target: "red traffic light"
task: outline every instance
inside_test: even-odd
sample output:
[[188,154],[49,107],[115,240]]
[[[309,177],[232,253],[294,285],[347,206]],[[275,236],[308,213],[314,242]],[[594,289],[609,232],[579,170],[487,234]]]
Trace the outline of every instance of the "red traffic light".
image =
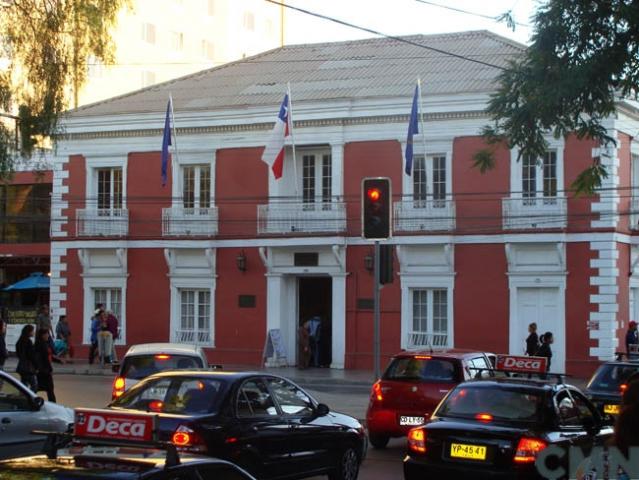
[[381,196],[381,191],[377,188],[369,188],[367,192],[367,194],[368,198],[372,201],[376,201],[380,200]]

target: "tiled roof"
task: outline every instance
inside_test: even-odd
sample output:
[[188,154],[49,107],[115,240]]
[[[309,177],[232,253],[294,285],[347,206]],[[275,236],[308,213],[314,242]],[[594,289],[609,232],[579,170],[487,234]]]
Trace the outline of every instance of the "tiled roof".
[[[494,80],[501,70],[388,38],[374,38],[354,41],[286,46],[254,56],[82,107],[69,113],[75,117],[164,111],[169,92],[173,95],[175,107],[183,111],[235,109],[253,106],[278,105],[290,81],[293,103],[346,99],[359,99],[381,97],[411,97],[417,76],[421,78],[423,95],[432,95],[483,92],[495,90]],[[457,33],[401,37],[412,42],[506,68],[508,60],[521,55],[525,46],[487,31],[470,31]]]

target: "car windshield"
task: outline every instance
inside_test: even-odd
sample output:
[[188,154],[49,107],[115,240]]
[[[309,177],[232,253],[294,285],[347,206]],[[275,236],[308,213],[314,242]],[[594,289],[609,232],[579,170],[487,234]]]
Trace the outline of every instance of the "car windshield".
[[461,384],[444,400],[435,413],[438,417],[455,417],[476,419],[478,415],[485,415],[484,421],[492,419],[520,422],[538,422],[542,420],[542,416],[544,401],[544,392],[524,389],[497,387],[484,387]]
[[639,375],[639,365],[608,364],[601,366],[589,384],[588,388],[600,390],[613,391],[618,393],[621,385],[627,381],[632,375]]
[[152,354],[150,355],[139,355],[129,356],[124,359],[121,375],[128,379],[139,380],[158,372],[168,370],[182,370],[198,368],[203,368],[202,360],[198,357],[185,355]]
[[138,384],[112,403],[111,406],[121,408],[148,411],[152,412],[190,415],[197,414],[208,414],[216,412],[226,389],[226,382],[220,379],[213,378],[170,376],[155,378]]
[[403,357],[394,359],[386,371],[383,377],[384,380],[412,380],[438,382],[455,382],[455,365],[452,361],[445,359],[434,359],[427,356],[417,356],[413,357]]

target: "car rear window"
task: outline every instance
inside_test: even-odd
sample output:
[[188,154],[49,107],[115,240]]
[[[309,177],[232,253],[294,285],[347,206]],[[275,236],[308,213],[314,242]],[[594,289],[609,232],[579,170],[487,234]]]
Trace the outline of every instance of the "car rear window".
[[171,376],[151,379],[135,386],[111,404],[114,407],[161,413],[182,414],[187,415],[208,414],[216,412],[226,389],[226,382],[220,379],[212,378]]
[[386,380],[395,380],[445,382],[456,382],[456,370],[454,362],[450,360],[432,358],[425,356],[416,356],[414,357],[403,357],[394,359],[387,369],[383,377]]
[[476,418],[477,415],[484,414],[489,416],[496,420],[503,420],[519,422],[541,422],[544,403],[544,395],[542,391],[537,392],[523,389],[512,389],[501,387],[495,388],[477,387],[462,384],[450,393],[434,414],[441,417]]
[[634,375],[639,375],[639,365],[615,365],[610,364],[606,365],[602,365],[589,384],[588,388],[602,390],[613,391],[618,392],[621,385],[627,382],[630,377]]
[[123,363],[121,376],[130,379],[139,380],[158,372],[168,370],[181,370],[203,368],[204,366],[201,359],[195,356],[183,355],[151,354],[153,355],[138,355],[126,357]]

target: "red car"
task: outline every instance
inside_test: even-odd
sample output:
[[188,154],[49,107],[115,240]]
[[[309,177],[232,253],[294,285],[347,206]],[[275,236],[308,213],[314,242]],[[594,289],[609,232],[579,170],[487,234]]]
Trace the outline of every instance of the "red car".
[[494,367],[494,355],[482,351],[452,350],[429,352],[402,352],[392,358],[382,378],[373,385],[366,417],[370,443],[376,448],[384,448],[391,437],[404,437],[410,429],[425,423],[445,395],[458,384],[468,379],[488,375],[487,370]]

